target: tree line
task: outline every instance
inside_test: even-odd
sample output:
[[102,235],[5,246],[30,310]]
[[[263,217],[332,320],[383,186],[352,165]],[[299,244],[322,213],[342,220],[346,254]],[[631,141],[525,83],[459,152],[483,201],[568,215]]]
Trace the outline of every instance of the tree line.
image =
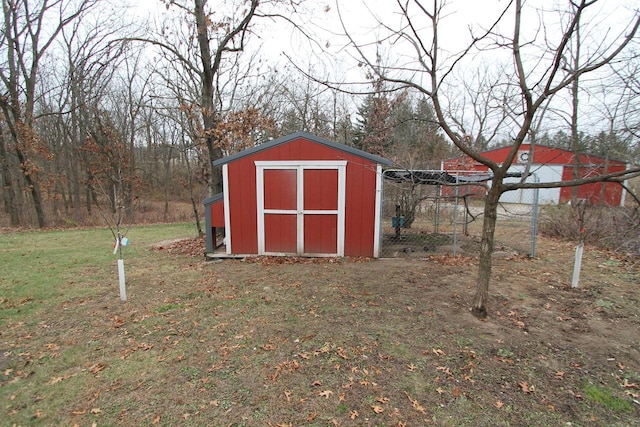
[[[136,217],[135,200],[153,194],[165,201],[165,211],[171,198],[187,194],[197,218],[201,198],[221,190],[220,177],[210,166],[212,160],[291,132],[305,131],[381,155],[406,168],[438,169],[441,160],[460,153],[442,130],[431,99],[410,86],[394,91],[379,72],[380,58],[362,73],[367,89],[357,92],[316,80],[286,63],[270,61],[248,46],[260,44],[258,25],[289,26],[296,32],[295,14],[301,3],[290,1],[223,1],[212,5],[205,0],[168,1],[165,12],[153,25],[142,26],[127,18],[130,9],[124,4],[113,6],[94,0],[3,0],[4,29],[0,43],[2,89],[0,127],[0,179],[4,214],[10,226],[45,226],[67,221],[84,223],[88,217],[123,208],[132,221]],[[616,71],[626,85],[609,105],[610,127],[593,134],[580,132],[578,145],[572,146],[572,136],[561,128],[551,135],[541,124],[539,142],[632,160],[637,159],[635,105],[624,98],[638,89],[631,61]],[[477,150],[511,143],[482,129],[461,129]],[[479,116],[486,100],[471,105]],[[473,80],[465,90],[474,91]]]

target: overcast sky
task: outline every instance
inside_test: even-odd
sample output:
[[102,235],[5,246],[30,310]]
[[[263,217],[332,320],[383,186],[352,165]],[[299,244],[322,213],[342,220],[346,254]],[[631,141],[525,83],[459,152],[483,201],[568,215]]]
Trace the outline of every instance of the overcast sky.
[[[312,72],[321,77],[333,74],[332,79],[343,81],[365,81],[363,68],[358,67],[353,49],[347,48],[347,39],[339,34],[343,33],[340,16],[350,34],[361,43],[368,44],[373,49],[380,49],[384,60],[401,61],[403,55],[411,52],[405,48],[395,45],[391,48],[381,47],[374,42],[387,36],[388,32],[379,26],[380,21],[395,29],[400,27],[402,20],[395,0],[361,0],[321,1],[311,0],[301,9],[304,13],[296,18],[313,36],[314,42],[309,42],[290,26],[283,22],[275,22],[264,20],[256,21],[256,29],[261,39],[260,50],[271,65],[286,63],[283,53],[291,56],[300,67],[312,67]],[[470,29],[477,30],[488,27],[508,4],[508,0],[450,0],[445,10],[446,16],[441,23],[440,45],[449,53],[457,52],[470,41]],[[633,16],[634,9],[640,9],[640,0],[600,0],[589,12],[582,24],[584,37],[590,36],[592,41],[603,41],[620,32]],[[526,38],[532,39],[535,34],[539,42],[543,43],[543,36],[557,40],[558,14],[551,11],[566,8],[568,0],[538,0],[526,2],[528,13],[524,25]],[[147,13],[152,16],[166,9],[159,0],[131,0],[142,18]],[[493,53],[480,61],[469,61],[469,70],[485,61],[498,63],[501,57],[506,63],[510,61],[510,53],[506,51],[501,54]],[[506,15],[498,30],[509,36],[513,33],[513,11]],[[428,23],[423,21],[420,29],[428,36],[430,29]],[[549,11],[543,21],[537,9]],[[591,28],[603,23],[607,23],[594,33]],[[530,50],[530,58],[536,60],[536,53]],[[256,40],[252,40],[250,48],[257,48]],[[217,1],[209,0],[212,5]]]
[[[337,52],[346,44],[346,39],[339,35],[343,32],[341,18],[350,34],[359,40],[371,41],[386,36],[384,29],[379,28],[379,21],[397,29],[401,22],[396,0],[307,0],[300,9],[302,15],[295,19],[312,32],[320,46],[329,46],[328,51]],[[441,46],[451,50],[462,48],[469,40],[469,28],[476,30],[488,27],[510,0],[448,0],[446,8],[446,16],[441,25],[442,36],[440,42]],[[289,54],[305,56],[309,45],[302,36],[284,22],[257,21],[257,29],[263,43],[262,47],[275,54],[285,51]],[[625,23],[631,18],[633,9],[640,10],[640,0],[600,0],[589,16],[589,20],[596,20]],[[160,0],[128,0],[132,4],[134,12],[142,19],[147,15],[153,17],[167,10]],[[566,7],[568,0],[534,0],[524,3],[531,8],[551,10]],[[541,27],[535,12],[529,14],[525,25],[533,32]],[[509,35],[512,31],[512,13],[509,13],[500,29]],[[220,0],[209,0],[210,5],[218,4]],[[427,33],[429,28],[422,28]]]

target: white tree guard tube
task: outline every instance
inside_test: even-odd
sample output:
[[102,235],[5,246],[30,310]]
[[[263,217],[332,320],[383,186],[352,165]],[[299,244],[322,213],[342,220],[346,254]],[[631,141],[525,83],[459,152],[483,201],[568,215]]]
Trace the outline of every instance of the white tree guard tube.
[[573,273],[572,284],[572,288],[578,288],[579,282],[581,267],[583,251],[583,245],[581,242],[576,248],[574,267]]
[[121,301],[127,301],[126,292],[125,279],[124,260],[122,259],[118,259],[118,267],[119,281],[120,297]]

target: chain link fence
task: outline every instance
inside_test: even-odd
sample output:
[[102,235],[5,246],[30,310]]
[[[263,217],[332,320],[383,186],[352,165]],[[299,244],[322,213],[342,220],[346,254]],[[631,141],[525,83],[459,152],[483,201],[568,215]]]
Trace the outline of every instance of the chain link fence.
[[[483,199],[490,185],[490,176],[472,171],[385,170],[383,184],[381,257],[422,257],[441,254],[479,256],[484,207]],[[499,206],[493,253],[501,253],[505,256],[522,255],[535,256],[535,240],[537,232],[538,208],[538,190],[522,189],[504,193]],[[506,180],[520,180],[513,177]]]

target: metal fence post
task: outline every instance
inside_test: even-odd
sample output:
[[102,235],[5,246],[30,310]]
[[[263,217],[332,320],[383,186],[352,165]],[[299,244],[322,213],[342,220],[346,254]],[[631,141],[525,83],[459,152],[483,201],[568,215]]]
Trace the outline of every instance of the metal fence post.
[[[534,197],[532,209],[531,232],[531,241],[530,258],[535,258],[536,251],[537,235],[538,222],[539,194],[539,189],[535,187],[534,192]],[[536,174],[532,172],[532,176],[534,177],[534,183],[540,182]]]
[[459,175],[460,174],[456,173],[455,195],[454,214],[453,223],[454,221],[453,228],[453,257],[457,256],[457,233],[458,211],[458,205],[459,199],[458,201],[459,191]]
[[439,226],[440,220],[440,202],[442,195],[442,190],[443,186],[440,184],[438,184],[437,189],[437,194],[435,202],[435,209],[434,226],[434,230],[435,234],[440,232]]

